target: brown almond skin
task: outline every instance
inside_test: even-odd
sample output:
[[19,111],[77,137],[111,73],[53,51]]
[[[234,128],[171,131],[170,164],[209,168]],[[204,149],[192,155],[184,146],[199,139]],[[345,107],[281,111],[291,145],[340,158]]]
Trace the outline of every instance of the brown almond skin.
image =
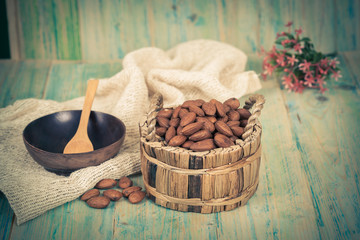
[[172,114],[172,118],[178,118],[179,117],[179,113],[181,109],[181,106],[179,106],[175,108]]
[[234,142],[235,143],[238,138],[239,137],[233,136],[229,138],[231,139],[230,140]]
[[129,187],[123,190],[122,194],[124,195],[122,196],[128,197],[131,193],[136,191],[140,191],[142,188],[138,186],[131,186],[133,187]]
[[167,128],[163,127],[156,127],[156,132],[155,132],[157,135],[162,137],[163,136],[164,136],[167,130]]
[[217,133],[214,138],[214,141],[217,146],[222,148],[226,148],[231,146],[234,145],[233,141],[231,139],[224,135],[219,133]]
[[205,115],[204,111],[200,108],[194,105],[190,105],[189,107],[189,111],[192,112],[193,112],[198,116],[205,116]]
[[103,196],[98,196],[96,197],[91,198],[85,202],[90,206],[90,207],[100,209],[105,208],[109,205],[110,201],[111,200],[107,197]]
[[187,109],[183,108],[181,108],[179,112],[179,117],[182,119],[189,111]]
[[102,189],[106,189],[113,188],[115,185],[116,187],[117,181],[113,179],[104,179],[100,181],[95,185],[95,188]]
[[118,186],[123,189],[127,188],[131,186],[132,186],[133,183],[131,179],[125,176],[124,176],[119,179],[119,183]]
[[211,122],[214,124],[217,120],[214,116],[207,116],[206,118]]
[[217,121],[215,124],[215,127],[218,132],[225,135],[229,137],[231,137],[233,134],[229,126],[225,123],[221,121]]
[[215,104],[216,109],[218,116],[223,117],[224,117],[226,116],[226,112],[223,104],[217,101]]
[[211,116],[215,115],[216,111],[216,108],[214,104],[210,102],[205,102],[207,103],[203,103],[202,108],[205,114],[209,116]]
[[232,110],[226,115],[228,115],[229,121],[239,121],[240,119],[240,115],[237,111],[233,110]]
[[174,109],[163,109],[159,111],[157,115],[157,117],[161,117],[170,118],[172,116],[173,110]]
[[136,204],[140,202],[145,198],[146,194],[145,192],[141,191],[134,191],[136,192],[132,192],[128,197],[129,202],[133,203],[131,204]]
[[168,145],[176,147],[177,146],[179,146],[183,144],[187,139],[187,137],[183,135],[178,135],[174,136],[169,142]]
[[159,126],[167,128],[169,127],[169,119],[164,117],[157,117],[156,119]]
[[176,132],[175,127],[171,126],[172,127],[169,127],[165,135],[165,141],[168,143],[176,134]]
[[217,119],[217,121],[221,121],[225,123],[228,122],[228,116],[226,115],[225,117],[221,117]]
[[104,190],[103,195],[108,198],[112,201],[117,201],[123,197],[121,196],[123,196],[121,192],[113,189],[109,189],[105,191]]
[[215,145],[213,139],[207,139],[195,143],[191,145],[190,149],[194,151],[208,151],[217,147]]
[[235,126],[233,127],[231,127],[231,129],[234,135],[238,137],[241,137],[244,132],[244,128]]
[[237,111],[240,115],[240,119],[248,119],[251,115],[251,114],[247,109],[241,108],[239,109],[237,109]]
[[246,127],[246,126],[248,122],[248,120],[242,119],[244,120],[240,120],[240,126],[242,127]]
[[204,122],[203,129],[206,129],[210,131],[210,132],[214,132],[215,131],[215,127],[213,123],[208,120],[207,118],[203,117],[197,117],[197,122]]
[[192,141],[187,141],[180,146],[187,149],[189,149],[190,148],[193,143],[194,145],[194,142]]
[[238,126],[236,127],[240,126],[240,121],[228,121],[227,124],[230,128],[231,127]]
[[199,107],[203,105],[205,102],[203,99],[195,99],[197,100],[193,100],[196,101],[200,106]]
[[183,109],[184,108],[188,108],[192,105],[194,105],[199,107],[203,104],[195,100],[188,100],[186,101],[181,105]]
[[180,122],[180,118],[174,118],[169,121],[169,125],[175,127],[175,128],[178,127],[178,126]]
[[195,121],[196,117],[196,114],[193,112],[189,112],[185,114],[185,117],[184,115],[180,122],[180,126],[184,127],[185,126]]
[[189,138],[190,141],[199,141],[207,139],[212,137],[212,135],[210,131],[208,130],[202,130],[200,131],[199,131],[191,135]]
[[177,131],[177,135],[184,135],[182,133],[183,127],[179,126],[178,125]]
[[182,134],[186,136],[189,136],[195,133],[200,130],[203,126],[204,123],[202,122],[197,122],[189,124],[182,129]]
[[230,106],[229,106],[225,104],[223,104],[225,112],[227,113],[231,110]]
[[96,197],[100,195],[100,191],[97,189],[92,189],[90,190],[89,190],[82,195],[80,199],[84,201],[86,201],[93,197]]
[[239,100],[236,98],[231,98],[227,100],[224,103],[224,104],[229,106],[230,108],[234,110],[239,108],[240,104]]

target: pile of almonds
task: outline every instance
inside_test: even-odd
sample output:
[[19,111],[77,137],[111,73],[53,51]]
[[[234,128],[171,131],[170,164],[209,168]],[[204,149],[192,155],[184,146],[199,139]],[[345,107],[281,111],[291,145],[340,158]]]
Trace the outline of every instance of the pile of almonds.
[[174,109],[166,108],[160,110],[157,115],[156,134],[164,139],[169,146],[181,147],[195,151],[205,151],[217,148],[226,148],[234,145],[237,139],[241,139],[244,129],[251,114],[247,109],[239,108],[240,104],[239,100],[235,98],[231,98],[222,103],[214,99],[207,102],[201,99],[195,100],[189,100]]
[[[109,205],[110,201],[116,201],[120,200],[123,196],[128,198],[129,202],[135,204],[141,202],[145,196],[145,192],[141,191],[141,187],[137,186],[133,186],[133,182],[127,177],[123,177],[119,179],[119,182],[113,179],[104,179],[100,181],[95,185],[95,189],[91,189],[83,194],[80,199],[86,202],[90,207],[95,208],[102,209],[100,208],[105,208]],[[117,185],[124,190],[121,192],[117,190],[111,189]],[[100,196],[100,192],[99,189],[108,189],[103,192],[103,196]]]

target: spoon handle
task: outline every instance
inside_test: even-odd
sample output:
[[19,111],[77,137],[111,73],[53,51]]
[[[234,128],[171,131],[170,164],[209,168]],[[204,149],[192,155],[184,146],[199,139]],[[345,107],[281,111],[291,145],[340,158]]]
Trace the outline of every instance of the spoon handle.
[[92,79],[88,81],[86,94],[82,111],[78,128],[76,134],[82,135],[86,135],[87,137],[87,128],[91,109],[96,92],[96,90],[98,86],[99,80],[95,79]]

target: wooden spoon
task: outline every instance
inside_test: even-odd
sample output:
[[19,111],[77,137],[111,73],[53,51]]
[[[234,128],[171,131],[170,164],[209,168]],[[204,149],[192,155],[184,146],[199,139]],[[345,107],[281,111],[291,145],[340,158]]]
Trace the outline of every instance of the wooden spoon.
[[86,94],[82,111],[78,128],[74,136],[68,143],[65,147],[63,153],[66,154],[80,153],[89,152],[94,150],[93,146],[88,136],[87,129],[90,114],[92,105],[95,95],[99,80],[89,80],[88,82]]

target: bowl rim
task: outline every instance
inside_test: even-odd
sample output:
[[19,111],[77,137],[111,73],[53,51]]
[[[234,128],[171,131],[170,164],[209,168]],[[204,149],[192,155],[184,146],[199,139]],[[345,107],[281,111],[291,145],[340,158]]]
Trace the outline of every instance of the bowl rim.
[[26,129],[32,123],[41,119],[57,113],[66,112],[80,112],[83,110],[65,110],[61,111],[57,111],[40,117],[35,119],[27,124],[25,128],[23,129],[22,136],[24,142],[29,146],[41,152],[56,155],[78,156],[80,156],[101,151],[105,148],[107,148],[118,143],[118,142],[123,140],[123,139],[126,135],[126,126],[122,120],[115,116],[111,114],[99,111],[90,110],[93,112],[108,115],[117,119],[122,126],[124,130],[122,135],[119,139],[112,143],[108,145],[89,152],[79,153],[63,154],[65,153],[57,153],[44,150],[33,145],[28,142],[24,135],[24,133]]

